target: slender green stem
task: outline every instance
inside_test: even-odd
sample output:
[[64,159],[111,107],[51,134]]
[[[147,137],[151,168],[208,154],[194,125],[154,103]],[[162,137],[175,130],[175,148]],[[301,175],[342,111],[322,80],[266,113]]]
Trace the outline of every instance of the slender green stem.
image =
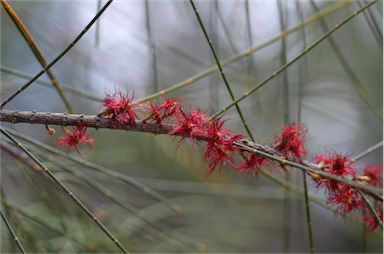
[[361,153],[357,155],[351,160],[356,161],[357,161],[368,155],[377,150],[383,147],[383,141],[381,141],[376,144],[370,147]]
[[[25,40],[40,64],[43,68],[48,64],[37,44],[21,20],[9,4],[5,0],[1,0],[2,5],[14,23]],[[46,71],[50,79],[52,84],[56,89],[69,112],[74,113],[74,111],[70,103],[66,97],[62,88],[56,76],[51,69]]]
[[22,139],[27,142],[39,147],[49,153],[55,154],[70,161],[71,161],[95,171],[100,172],[106,175],[114,177],[142,191],[146,194],[150,196],[159,201],[167,207],[176,213],[181,213],[182,208],[152,189],[136,180],[133,178],[123,174],[114,171],[96,164],[74,156],[69,155],[61,151],[36,140],[34,140],[26,136],[8,129],[7,130],[8,132],[17,137]]
[[[336,3],[325,8],[320,12],[316,13],[305,20],[304,22],[292,27],[289,29],[258,45],[257,46],[248,48],[247,50],[239,54],[226,59],[221,62],[220,63],[222,67],[229,65],[242,59],[250,56],[259,50],[264,48],[279,40],[287,35],[299,30],[312,23],[319,19],[319,17],[325,16],[330,14],[352,3],[352,1],[340,1]],[[189,85],[219,70],[218,66],[215,65],[181,82],[171,86],[168,88],[143,98],[136,101],[136,103],[140,104],[154,99],[160,96],[166,95],[179,89]]]
[[[20,167],[21,172],[22,172],[27,180],[31,183],[33,187],[39,195],[40,197],[45,203],[55,214],[59,218],[59,223],[63,231],[66,235],[68,232],[68,228],[67,228],[63,218],[58,209],[48,197],[48,194],[32,177],[29,171],[26,170],[22,167]],[[12,157],[23,163],[25,165],[33,169],[33,170],[37,170],[37,168],[41,170],[39,166],[32,161],[26,156],[22,156],[20,150],[8,143],[4,141],[0,141],[0,146],[2,150],[7,152],[12,155]],[[51,181],[49,181],[49,183],[54,183]],[[51,180],[49,177],[48,180]]]
[[217,117],[249,96],[254,92],[263,86],[278,75],[284,71],[298,60],[302,58],[306,54],[317,46],[326,39],[337,30],[359,14],[366,9],[374,4],[379,0],[374,0],[357,11],[356,11],[351,15],[342,21],[316,41],[307,48],[303,50],[303,52],[299,54],[295,57],[289,62],[285,65],[284,65],[279,68],[269,76],[249,90],[236,100],[229,104],[221,110],[211,116],[211,120]]
[[308,235],[309,241],[309,245],[310,253],[313,254],[314,252],[314,245],[313,236],[312,223],[311,216],[309,199],[308,192],[307,181],[306,177],[306,173],[304,171],[302,172],[303,178],[304,193],[305,199],[305,206],[307,223]]
[[[219,59],[214,48],[211,40],[205,28],[204,24],[196,7],[193,1],[194,0],[190,0],[190,3],[195,13],[198,20],[200,26],[208,43],[215,60],[228,92],[229,93],[232,100],[232,102],[236,100],[233,92],[227,79]],[[251,139],[252,140],[254,140],[253,136],[244,117],[239,105],[236,104],[236,109],[247,133]]]
[[156,48],[154,39],[151,25],[150,12],[150,2],[149,0],[145,0],[145,10],[146,26],[148,39],[149,49],[151,53],[152,59],[152,72],[153,80],[152,78],[153,89],[153,93],[154,93],[158,92],[159,88],[158,87],[158,80],[157,61]]
[[88,215],[99,227],[113,242],[119,249],[125,253],[130,253],[126,249],[108,229],[101,222],[101,221],[96,218],[92,213],[74,194],[43,164],[28,150],[9,133],[2,128],[0,128],[1,133],[4,135],[16,145],[25,153],[27,154],[29,158],[37,164],[67,195]]
[[[58,234],[63,235],[64,233],[54,226],[52,224],[48,223],[39,216],[32,215],[28,213],[24,210],[15,206],[12,205],[6,201],[2,200],[1,199],[2,204],[6,207],[13,209],[16,213],[29,220],[34,222],[42,227],[51,231]],[[65,232],[65,236],[73,241],[78,244],[80,244],[80,243],[79,239],[69,232]]]
[[27,88],[42,75],[46,72],[57,62],[75,45],[90,28],[96,21],[112,2],[114,0],[109,0],[103,7],[90,22],[84,29],[74,40],[70,45],[51,62],[47,65],[37,74],[30,80],[7,98],[1,105],[0,108],[1,109],[13,99]]
[[[379,24],[376,21],[371,10],[370,9],[366,12],[368,13],[364,13],[364,16],[370,29],[376,40],[381,50],[382,50],[383,44],[383,38],[382,29],[381,29]],[[361,8],[362,4],[360,1],[356,1],[356,2]]]
[[[81,97],[98,102],[102,102],[101,98],[92,94],[92,93],[80,90],[77,89],[67,85],[61,84],[61,86],[64,90]],[[23,78],[28,80],[33,78],[33,76],[5,66],[0,65],[0,71],[19,77]],[[38,84],[40,84],[50,88],[52,88],[52,86],[50,82],[42,79],[37,79],[35,82]]]
[[26,252],[22,244],[16,234],[8,220],[5,215],[4,215],[2,210],[0,210],[0,212],[1,216],[13,238],[13,239],[21,252],[22,253],[26,253]]
[[371,203],[364,193],[360,190],[359,189],[359,193],[362,197],[364,201],[367,205],[369,209],[372,213],[380,226],[383,231],[383,222],[379,216],[379,215],[376,210]]
[[[286,189],[284,194],[283,213],[283,240],[282,247],[284,253],[289,253],[290,247],[291,236],[290,232],[291,228],[291,208],[290,195],[291,193]],[[282,98],[283,110],[283,122],[285,126],[290,123],[289,89],[288,78],[288,72],[284,70],[282,79],[283,87],[281,94]],[[285,31],[285,25],[282,1],[277,1],[277,6],[279,17],[280,31]],[[287,61],[286,54],[286,38],[282,36],[281,40],[280,51],[280,61],[282,65],[285,65]],[[285,181],[290,182],[291,175],[287,173],[285,176]]]
[[[98,19],[96,23],[95,31],[96,29],[95,36],[95,47],[98,47],[99,46],[100,38],[100,20]],[[97,4],[97,8],[96,12],[98,13],[100,11],[102,4],[102,0],[98,0]]]
[[[308,236],[309,244],[309,252],[312,254],[314,253],[314,245],[313,232],[311,214],[309,198],[308,189],[308,185],[306,176],[306,172],[302,172],[303,181],[304,195],[305,204],[306,220]],[[302,91],[303,83],[306,83],[308,70],[307,65],[308,65],[306,56],[304,56],[302,60],[302,65],[299,69],[299,74],[305,81],[298,84],[299,88],[298,99],[298,122],[301,122],[302,108]],[[304,20],[304,16],[303,13],[302,8],[299,1],[296,1],[297,7],[300,18],[300,20]],[[305,29],[303,29],[301,34],[302,34],[303,49],[305,49],[307,45],[307,40],[305,32]]]
[[305,172],[309,172],[320,176],[329,179],[344,183],[353,187],[360,189],[375,198],[382,201],[383,197],[381,193],[383,190],[373,187],[364,185],[352,180],[349,180],[344,178],[338,177],[332,174],[327,173],[321,170],[314,169],[312,168],[296,162],[285,159],[254,148],[243,144],[238,142],[234,142],[234,146],[235,145],[242,149],[246,151],[266,157],[274,161],[276,161],[283,165],[286,165],[297,168]]
[[[369,94],[362,83],[359,79],[346,59],[340,48],[337,44],[332,35],[330,35],[327,39],[333,51],[337,58],[347,75],[351,82],[366,104],[375,114],[378,118],[382,120],[382,116],[383,112],[380,108],[369,95]],[[319,21],[321,27],[324,32],[328,31],[329,29],[326,23],[323,18],[320,18]],[[320,11],[319,10],[315,2],[311,0],[311,4],[316,11]]]
[[69,173],[84,182],[92,188],[106,197],[112,201],[125,210],[136,216],[141,220],[160,232],[165,233],[172,237],[174,237],[182,243],[194,247],[192,248],[201,249],[203,244],[195,241],[192,239],[170,228],[164,224],[154,222],[152,218],[151,218],[142,211],[129,203],[120,201],[116,196],[118,196],[111,190],[106,188],[99,183],[78,170],[75,170],[70,167],[68,167],[63,163],[59,162],[52,156],[48,154],[35,150],[34,153],[48,161],[54,162],[56,167],[57,165],[61,170]]

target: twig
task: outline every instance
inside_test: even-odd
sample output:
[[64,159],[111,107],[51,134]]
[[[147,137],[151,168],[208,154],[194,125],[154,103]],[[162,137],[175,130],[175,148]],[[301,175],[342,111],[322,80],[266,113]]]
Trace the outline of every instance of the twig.
[[[170,132],[175,129],[175,125],[168,124],[146,123],[137,120],[135,124],[122,124],[115,120],[110,118],[101,118],[95,115],[84,115],[60,113],[51,113],[31,111],[0,110],[0,122],[23,123],[66,126],[75,126],[84,125],[88,127],[99,129],[104,128],[130,131],[145,132],[155,134],[164,134],[171,135]],[[383,201],[383,197],[379,189],[357,183],[356,181],[341,178],[325,172],[317,165],[307,161],[299,162],[294,158],[283,154],[268,146],[258,144],[244,139],[242,142],[234,142],[233,145],[237,146],[242,150],[257,154],[278,162],[282,164],[298,168],[306,172],[313,173],[325,178],[345,183],[351,186],[362,190],[373,197],[378,200]],[[204,141],[205,138],[197,136],[196,139]]]

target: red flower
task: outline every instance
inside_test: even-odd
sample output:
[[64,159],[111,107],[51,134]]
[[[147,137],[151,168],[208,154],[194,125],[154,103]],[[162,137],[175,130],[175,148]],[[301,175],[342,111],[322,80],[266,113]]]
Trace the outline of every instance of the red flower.
[[267,160],[268,162],[268,158],[251,153],[253,154],[251,154],[248,152],[246,152],[243,156],[244,160],[245,161],[240,164],[239,164],[235,171],[237,171],[241,173],[248,171],[252,173],[255,176],[253,177],[257,177],[260,169],[263,163],[264,164]]
[[192,109],[189,114],[185,113],[181,108],[178,113],[174,115],[174,119],[176,122],[176,128],[169,133],[171,135],[176,135],[181,136],[180,144],[186,137],[190,137],[191,142],[193,143],[196,137],[200,137],[206,135],[206,130],[207,118],[206,114],[202,112],[198,109]]
[[163,100],[165,101],[161,104],[153,104],[151,103],[149,108],[148,109],[150,112],[149,116],[144,120],[146,121],[151,120],[156,121],[159,125],[165,119],[175,114],[180,113],[181,110],[180,99],[169,98]]
[[383,165],[374,165],[370,166],[367,166],[364,171],[363,174],[363,176],[365,176],[369,178],[369,183],[374,186],[381,187],[383,182]]
[[330,192],[327,202],[331,205],[336,206],[338,212],[342,214],[341,215],[345,216],[346,213],[350,212],[355,209],[361,208],[365,206],[365,204],[362,199],[361,195],[359,194],[359,190],[349,186],[349,185],[343,183],[339,185],[339,189]]
[[103,101],[103,105],[107,108],[102,112],[98,115],[105,115],[114,119],[123,124],[130,124],[135,125],[137,119],[139,119],[135,111],[140,106],[137,104],[133,104],[134,96],[129,97],[128,93],[125,94],[120,91],[116,91],[113,95],[107,94]]
[[79,145],[82,143],[93,143],[96,141],[93,139],[89,139],[90,134],[87,134],[86,131],[87,127],[83,125],[79,125],[81,126],[74,127],[71,132],[70,130],[64,129],[65,135],[67,136],[59,138],[59,145],[63,146],[67,146],[67,153],[69,152],[72,147],[74,147],[79,155],[81,155],[81,153],[79,149]]
[[292,124],[285,127],[280,136],[276,137],[273,146],[276,150],[286,153],[288,155],[296,157],[300,161],[302,161],[302,157],[306,155],[307,153],[304,143],[306,140],[307,130],[304,125],[300,124]]
[[232,135],[232,130],[222,127],[226,121],[220,118],[214,120],[210,123],[206,125],[207,129],[206,130],[205,138],[207,143],[204,159],[209,162],[209,174],[211,174],[217,166],[220,172],[223,165],[227,163],[233,168],[235,167],[234,164],[233,152],[239,149],[233,145],[233,142],[237,142],[244,137],[241,135]]
[[[366,216],[364,220],[365,224],[367,225],[369,230],[373,231],[379,226],[379,222],[378,221],[374,215],[368,215],[370,216]],[[377,212],[379,212],[379,217],[383,222],[383,211],[381,207],[381,210]]]
[[321,166],[321,167],[325,167],[329,165],[332,161],[331,159],[326,156],[322,154],[318,154],[320,155],[317,155],[315,159],[316,163],[317,164]]
[[[330,157],[325,157],[321,160],[326,163],[324,166],[323,171],[327,172],[336,176],[344,178],[351,177],[349,178],[354,179],[356,175],[354,168],[351,166],[352,160],[347,156],[335,153]],[[337,181],[326,178],[321,178],[318,182],[318,187],[323,186],[327,188],[327,190],[331,192],[338,191],[344,184]]]

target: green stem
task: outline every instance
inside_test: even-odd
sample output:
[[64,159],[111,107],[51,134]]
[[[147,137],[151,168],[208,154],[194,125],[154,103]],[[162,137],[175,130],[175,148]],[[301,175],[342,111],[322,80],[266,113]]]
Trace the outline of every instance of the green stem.
[[[47,62],[37,44],[21,20],[9,4],[5,0],[1,0],[2,5],[16,26],[35,56],[42,67],[46,66]],[[74,111],[70,103],[66,97],[62,88],[56,76],[52,70],[47,70],[47,74],[51,80],[52,84],[56,89],[69,112],[74,113]]]
[[47,65],[37,74],[30,80],[7,98],[4,102],[1,103],[0,109],[1,109],[13,99],[27,88],[42,75],[46,72],[57,62],[75,45],[90,28],[96,21],[112,2],[114,0],[109,0],[103,7],[90,22],[84,29],[74,40],[70,45],[51,62]]
[[314,246],[313,235],[312,224],[310,208],[308,193],[307,181],[306,177],[306,173],[304,171],[302,172],[303,178],[304,193],[305,199],[305,207],[306,213],[307,227],[308,231],[309,243],[310,253],[313,254],[314,252]]
[[355,181],[335,176],[335,175],[327,173],[323,171],[311,168],[302,164],[275,156],[263,151],[254,148],[243,144],[238,142],[234,142],[234,146],[235,145],[242,149],[246,151],[266,157],[270,159],[278,162],[283,165],[286,165],[297,168],[305,172],[309,172],[329,179],[344,183],[353,187],[360,189],[375,198],[381,201],[383,200],[383,196],[381,194],[382,190],[377,188],[360,184]]
[[23,246],[17,236],[11,225],[5,215],[4,215],[2,210],[0,210],[0,212],[1,216],[13,238],[13,239],[21,252],[23,253],[27,253],[26,252]]
[[[334,39],[333,36],[329,36],[327,39],[333,51],[344,70],[351,82],[366,104],[375,114],[378,118],[382,120],[382,113],[383,113],[369,95],[369,94],[359,79],[346,59],[344,55]],[[319,21],[321,28],[325,32],[329,29],[326,23],[323,18],[320,18]],[[314,9],[318,12],[318,8],[315,2],[311,0],[311,3]]]
[[[67,85],[61,84],[61,86],[64,90],[81,97],[98,102],[102,102],[101,98],[90,93],[85,91],[79,90]],[[23,78],[28,80],[33,78],[33,76],[17,70],[4,66],[0,65],[0,71],[19,77]],[[50,88],[52,88],[52,86],[50,82],[42,79],[37,79],[35,82],[38,84],[40,84]]]
[[[202,20],[198,11],[193,1],[194,0],[190,0],[190,3],[195,13],[201,28],[208,43],[215,60],[226,87],[231,98],[233,102],[234,101],[236,100],[233,92],[230,86],[223,69],[219,59],[216,53],[211,40],[209,37]],[[236,104],[236,109],[247,133],[251,139],[252,140],[254,140],[253,136],[244,117],[239,105]]]
[[362,197],[364,201],[367,205],[369,209],[372,213],[380,226],[383,231],[383,222],[379,216],[379,215],[376,210],[371,203],[364,193],[360,190],[359,189],[359,193]]
[[71,199],[90,217],[99,227],[113,242],[117,247],[125,253],[130,253],[126,249],[108,229],[101,222],[101,221],[96,218],[92,213],[74,194],[44,165],[28,150],[9,133],[2,128],[0,128],[1,133],[4,135],[23,151],[23,152],[27,154],[30,159],[34,162],[53,180]]
[[[340,1],[323,9],[323,10],[307,18],[304,22],[292,27],[289,29],[258,45],[254,47],[250,47],[244,52],[226,59],[219,63],[224,67],[240,60],[246,57],[250,56],[259,50],[264,48],[264,47],[268,46],[286,36],[298,30],[303,28],[319,19],[319,17],[325,16],[330,14],[352,3],[352,1]],[[189,85],[219,70],[217,64],[181,82],[171,86],[168,88],[143,98],[136,101],[136,103],[140,104],[154,99],[160,96],[163,96],[184,87]]]
[[374,0],[359,10],[354,12],[354,13],[342,21],[329,31],[312,44],[301,53],[295,57],[289,62],[285,65],[279,68],[268,77],[252,88],[236,100],[231,103],[218,112],[212,115],[210,119],[213,119],[217,117],[249,96],[254,92],[263,86],[278,75],[284,71],[302,57],[317,46],[326,39],[333,33],[363,11],[371,6],[379,0]]
[[376,144],[370,147],[361,153],[357,155],[351,160],[356,161],[357,161],[368,155],[373,152],[377,150],[378,149],[383,147],[383,141],[381,141]]
[[41,142],[32,139],[26,136],[8,129],[7,130],[8,132],[17,137],[22,139],[27,142],[39,147],[49,153],[52,153],[64,158],[95,171],[100,172],[106,175],[114,177],[142,191],[146,194],[150,196],[159,201],[177,214],[181,212],[182,208],[152,189],[129,176],[113,171],[109,169],[96,164],[77,157],[71,156],[53,147],[46,145]]

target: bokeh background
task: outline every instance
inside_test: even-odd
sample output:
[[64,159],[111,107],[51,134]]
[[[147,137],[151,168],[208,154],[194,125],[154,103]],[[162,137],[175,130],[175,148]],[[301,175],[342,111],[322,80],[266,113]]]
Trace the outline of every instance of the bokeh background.
[[[203,146],[186,143],[181,146],[171,137],[100,129],[93,136],[97,141],[94,147],[83,146],[81,158],[74,151],[69,154],[124,174],[152,188],[184,209],[180,215],[138,189],[113,176],[109,176],[32,146],[31,150],[82,200],[131,252],[308,252],[308,237],[303,197],[292,193],[262,175],[255,180],[252,175],[232,173],[228,167],[207,177],[207,165],[203,158]],[[382,140],[383,51],[382,44],[383,2],[379,1],[366,11],[354,18],[311,51],[239,104],[257,142],[269,144],[286,123],[301,122],[308,127],[310,138],[306,144],[311,155],[332,151],[356,155]],[[139,99],[177,84],[205,71],[216,64],[189,1],[159,1],[117,1],[112,3],[98,21],[64,57],[51,68],[66,91],[66,95],[77,113],[94,114],[100,111],[102,98],[106,92],[118,89],[131,91]],[[220,59],[224,60],[246,52],[248,48],[258,46],[260,50],[225,67],[226,76],[237,98],[259,83],[297,55],[338,23],[365,5],[363,1],[196,1],[196,5]],[[2,204],[27,251],[40,253],[119,252],[117,248],[81,210],[59,189],[41,173],[32,170],[2,151],[1,156],[1,182]],[[64,50],[85,27],[105,1],[8,1],[27,28],[47,60],[51,61]],[[382,231],[363,235],[363,226],[342,217],[319,205],[311,203],[315,252],[382,252]],[[1,101],[24,84],[42,68],[7,13],[1,7]],[[213,73],[165,96],[182,97],[184,106],[204,108],[210,115],[230,103],[231,99],[218,72]],[[68,111],[55,90],[44,75],[7,105],[6,109],[64,112]],[[50,137],[43,126],[23,124],[1,124],[5,127],[56,148],[61,129],[56,127],[57,135]],[[226,126],[239,133],[246,134],[236,110],[232,108],[226,112]],[[276,168],[273,174],[302,187],[302,173],[294,168],[287,174]],[[2,225],[1,234],[1,252],[18,252],[8,232]],[[328,12],[303,28],[278,38],[281,32],[297,25],[320,11]],[[365,164],[382,164],[382,149],[378,149],[357,163],[361,169]],[[171,235],[164,229],[154,229],[131,209],[145,214],[151,222],[175,230]],[[309,181],[310,193],[322,200],[324,195]],[[82,91],[93,98],[67,91],[67,87]],[[111,196],[100,194],[102,187],[110,190]],[[198,250],[197,242],[206,245],[206,249]],[[99,186],[93,189],[87,180]],[[342,55],[344,63],[339,62],[338,54]]]

